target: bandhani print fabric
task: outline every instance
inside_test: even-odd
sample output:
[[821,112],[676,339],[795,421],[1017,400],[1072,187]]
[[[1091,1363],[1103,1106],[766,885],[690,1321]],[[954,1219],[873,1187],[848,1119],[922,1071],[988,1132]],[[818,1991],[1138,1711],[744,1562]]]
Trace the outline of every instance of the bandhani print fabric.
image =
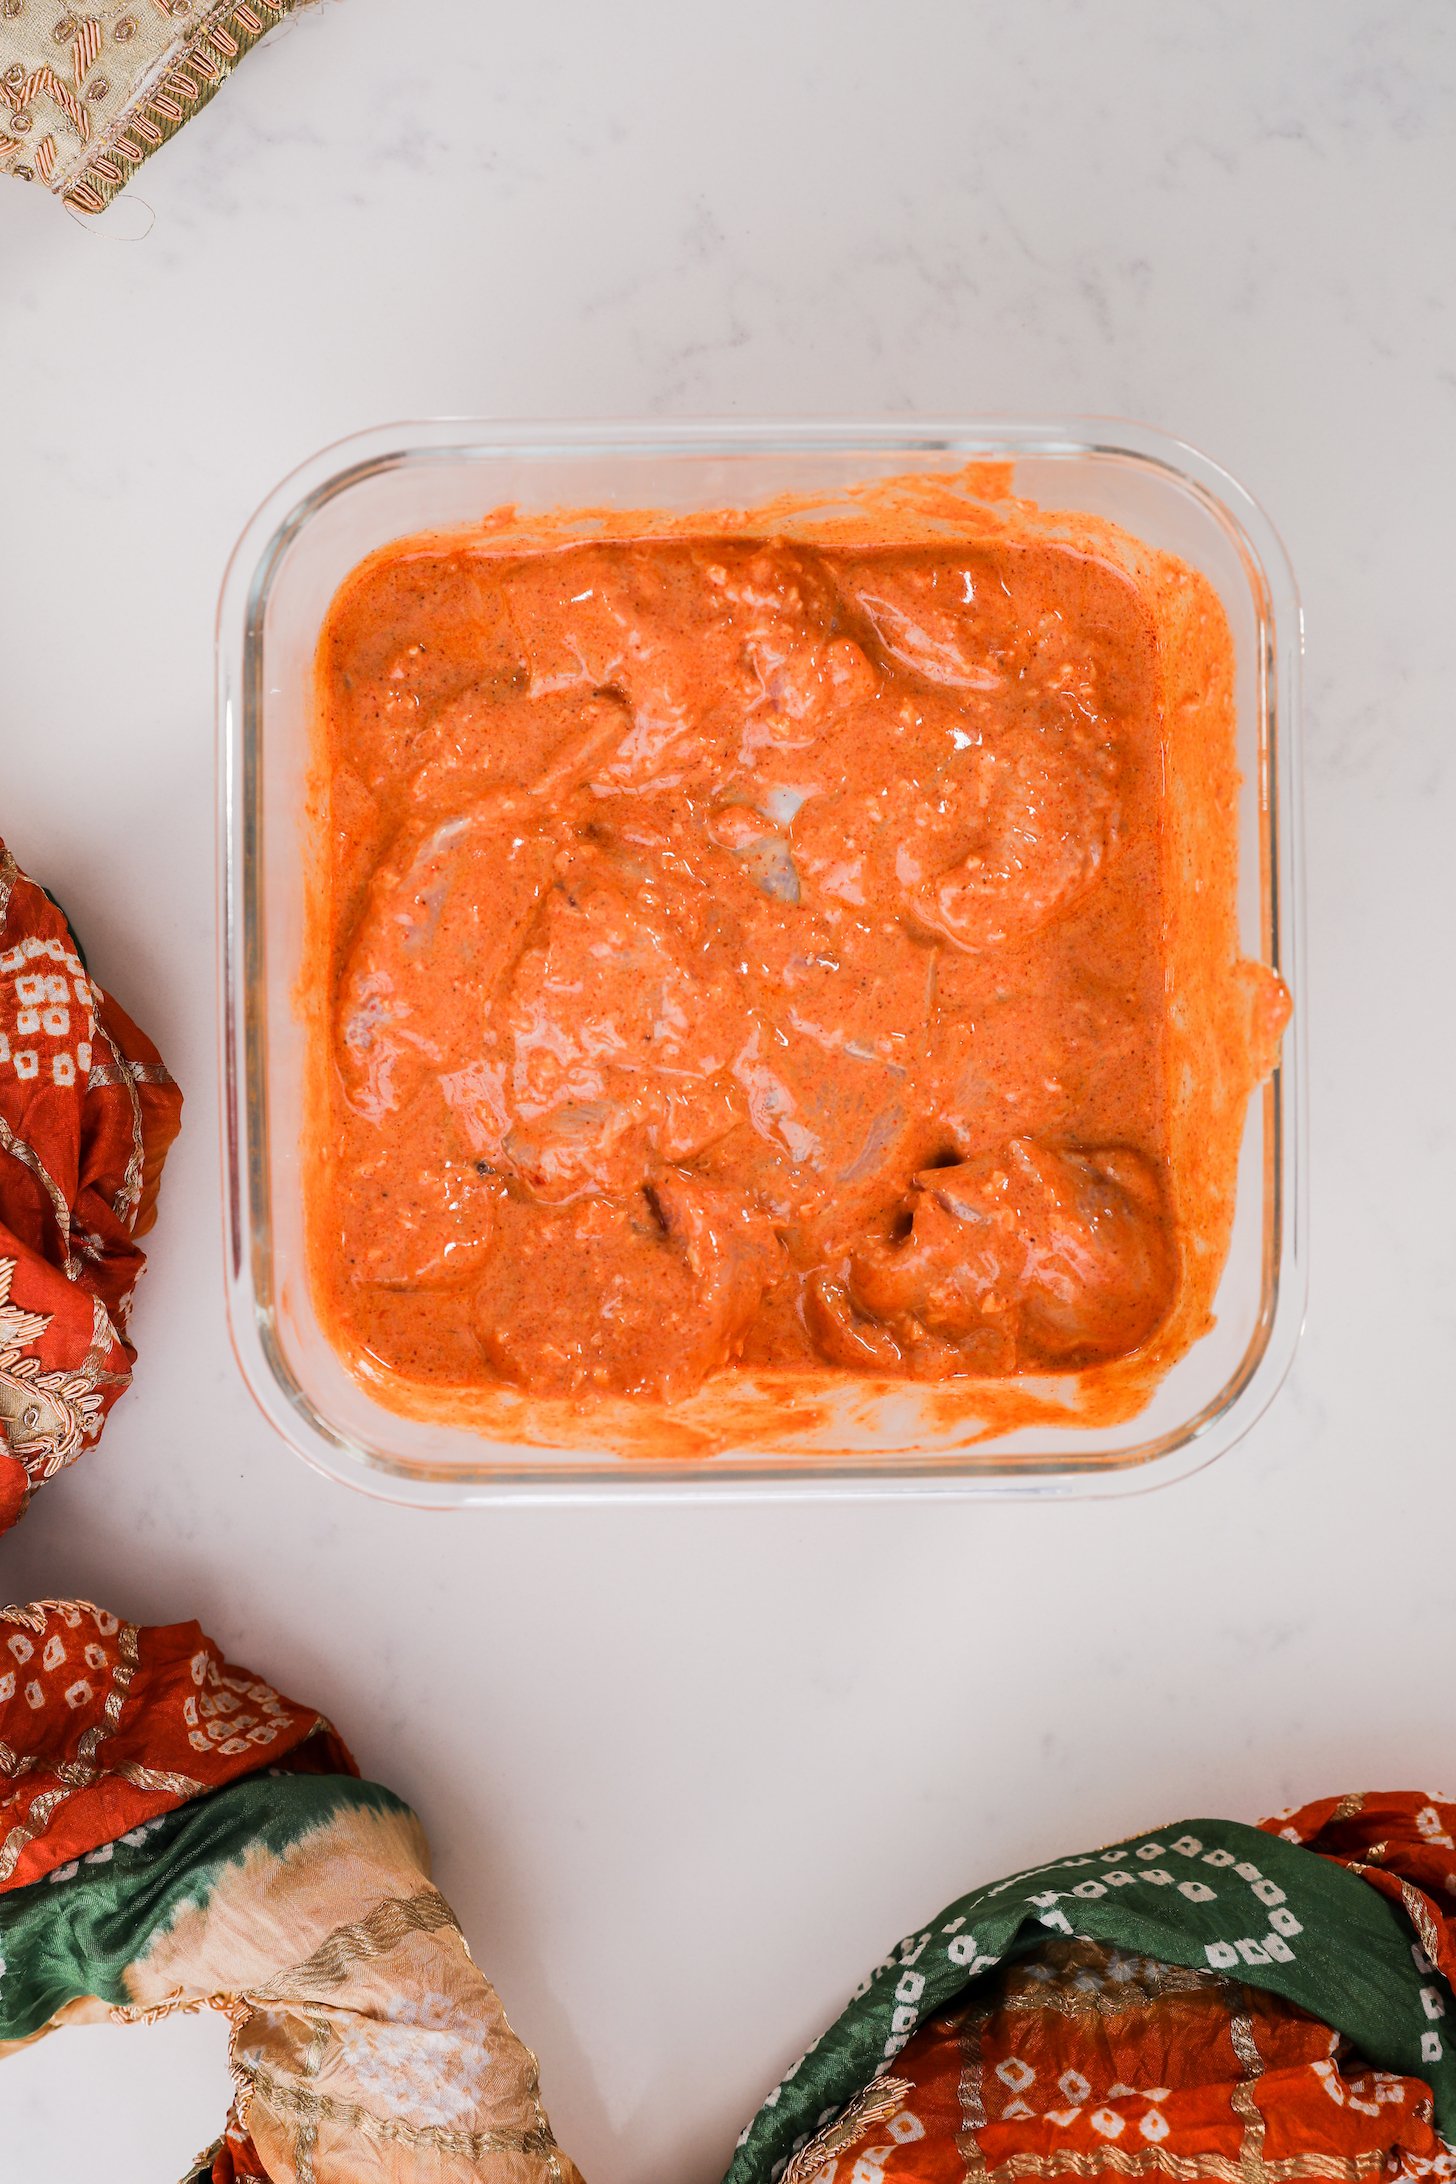
[[0,1609],[0,2057],[68,2023],[146,2018],[207,2005],[227,2014],[236,2099],[222,2137],[191,2171],[192,2184],[465,2184],[580,2184],[542,2109],[535,2060],[516,2038],[429,1874],[428,1850],[418,1818],[388,1790],[360,1780],[348,1751],[326,1720],[225,1660],[194,1623],[145,1629],[73,1600]]
[[181,1096],[153,1046],[114,1000],[93,982],[64,914],[0,843],[0,1533],[17,1521],[35,1491],[97,1438],[110,1407],[128,1383],[135,1354],[126,1333],[132,1296],[145,1261],[137,1240],[152,1224],[163,1161],[179,1127]]
[[1169,2178],[1255,2184],[1260,2180],[1456,2179],[1456,2064],[1451,2045],[1456,1944],[1456,1807],[1418,1792],[1335,1798],[1255,1827],[1198,1819],[1012,1877],[964,1897],[896,1948],[762,2107],[739,2143],[727,2184],[965,2184],[966,2179]]

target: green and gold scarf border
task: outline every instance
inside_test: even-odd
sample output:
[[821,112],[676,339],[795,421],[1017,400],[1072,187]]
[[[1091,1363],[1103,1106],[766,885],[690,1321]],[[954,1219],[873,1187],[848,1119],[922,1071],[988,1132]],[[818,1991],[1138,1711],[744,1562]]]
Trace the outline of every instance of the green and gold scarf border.
[[[75,2021],[141,2021],[205,2005],[230,2018],[229,2065],[237,2097],[224,2142],[231,2153],[240,2141],[267,2176],[455,2180],[507,2174],[521,2184],[580,2184],[575,2169],[556,2143],[540,2097],[537,2061],[515,2036],[489,1983],[474,1964],[452,1911],[430,1880],[424,1835],[411,1809],[388,1791],[355,1777],[281,1773],[253,1774],[154,1818],[28,1884],[0,1893],[0,2058]],[[205,2180],[211,2155],[192,2173]]]
[[280,1861],[291,1847],[345,1813],[410,1814],[405,1803],[377,1785],[346,1777],[265,1774],[244,1779],[153,1820],[35,1883],[0,1896],[0,2048],[32,2039],[69,2005],[90,1997],[122,2011],[135,2001],[134,1969],[186,1911],[205,1908],[223,1874],[261,1851]]
[[1032,1952],[1051,1935],[1079,1935],[1184,1968],[1213,1970],[1288,2000],[1352,2041],[1366,2061],[1431,2086],[1437,2128],[1448,2144],[1456,2144],[1456,2058],[1446,2028],[1453,1997],[1399,1906],[1344,1866],[1266,1831],[1226,1820],[1200,1819],[1011,1876],[958,1899],[922,1930],[909,1936],[869,1975],[836,2021],[771,2093],[740,2139],[724,2184],[773,2184],[788,2162],[882,2076],[922,2023],[962,2000],[997,1967]]
[[0,0],[0,172],[43,185],[80,213],[97,214],[129,183],[139,166],[211,99],[247,52],[305,0],[93,0],[89,7],[69,8],[57,0]]

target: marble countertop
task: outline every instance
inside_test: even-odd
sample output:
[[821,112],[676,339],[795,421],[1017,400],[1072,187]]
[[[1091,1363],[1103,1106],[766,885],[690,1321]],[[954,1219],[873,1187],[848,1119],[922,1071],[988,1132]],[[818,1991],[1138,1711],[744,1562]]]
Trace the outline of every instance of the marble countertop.
[[[141,1370],[98,1450],[46,1491],[0,1552],[3,1595],[85,1594],[147,1621],[198,1614],[232,1654],[324,1708],[428,1824],[441,1883],[541,2065],[554,2123],[593,2184],[712,2184],[758,2098],[890,1940],[957,1890],[1025,1862],[1203,1809],[1247,1818],[1332,1788],[1452,1783],[1450,1525],[1456,1524],[1456,1140],[1450,938],[1456,919],[1451,512],[1456,484],[1456,160],[1450,126],[1456,45],[1444,0],[1270,8],[1260,0],[1050,0],[1018,10],[950,0],[746,0],[725,14],[642,0],[512,10],[348,0],[299,14],[95,225],[21,184],[0,184],[0,414],[5,420],[0,568],[0,832],[67,903],[102,978],[145,1019],[189,1095],[135,1323]],[[224,558],[250,510],[282,472],[337,435],[399,415],[580,416],[773,413],[1092,412],[1140,417],[1200,445],[1252,488],[1284,533],[1306,601],[1311,1219],[1309,1325],[1289,1385],[1248,1439],[1211,1469],[1150,1497],[1051,1505],[732,1507],[407,1514],[324,1482],[270,1435],[238,1378],[224,1322],[214,1048],[212,618]],[[188,2019],[150,2030],[77,2029],[5,2065],[5,2171],[60,2184],[152,2184],[212,2136],[226,2103],[222,2021]]]

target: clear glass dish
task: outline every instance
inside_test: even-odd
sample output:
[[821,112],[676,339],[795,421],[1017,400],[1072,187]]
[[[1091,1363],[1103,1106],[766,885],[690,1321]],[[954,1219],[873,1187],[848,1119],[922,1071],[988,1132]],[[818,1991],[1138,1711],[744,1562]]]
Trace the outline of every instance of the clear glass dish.
[[[720,422],[501,426],[449,420],[381,428],[326,448],[276,488],[244,531],[225,576],[218,621],[220,981],[229,1312],[243,1376],[269,1420],[298,1452],[330,1476],[398,1501],[444,1508],[505,1499],[807,1495],[1100,1493],[1162,1484],[1219,1456],[1257,1420],[1285,1377],[1301,1328],[1305,1294],[1301,1103],[1299,752],[1300,611],[1291,571],[1274,528],[1247,493],[1201,454],[1149,428],[1097,419],[1056,421]],[[1240,799],[1239,917],[1243,952],[1281,974],[1296,1004],[1277,1070],[1250,1102],[1241,1153],[1233,1240],[1216,1299],[1217,1325],[1174,1365],[1139,1418],[1119,1429],[1047,1426],[992,1438],[916,1440],[909,1404],[886,1404],[853,1448],[733,1451],[651,1464],[591,1447],[509,1446],[386,1410],[347,1372],[315,1320],[305,1268],[301,1156],[304,1032],[294,1005],[304,927],[312,659],[322,620],[337,586],[373,548],[410,533],[471,523],[496,506],[747,507],[783,493],[819,494],[915,468],[956,468],[972,459],[1012,461],[1014,490],[1045,506],[1100,514],[1200,569],[1220,593],[1235,640]]]

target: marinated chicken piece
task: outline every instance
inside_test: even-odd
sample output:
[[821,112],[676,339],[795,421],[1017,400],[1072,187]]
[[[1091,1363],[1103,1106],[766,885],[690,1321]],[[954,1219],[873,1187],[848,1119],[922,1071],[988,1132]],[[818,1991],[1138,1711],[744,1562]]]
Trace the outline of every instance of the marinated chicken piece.
[[[924,1059],[933,1007],[933,961],[893,923],[888,932],[859,936],[852,957],[831,927],[805,921],[801,949],[784,960],[732,1065],[749,1123],[712,1156],[733,1163],[725,1172],[754,1190],[778,1223],[797,1263],[808,1264],[852,1241],[886,1202],[897,1197],[924,1135],[923,1114],[914,1090],[917,1067]],[[854,961],[855,974],[845,977],[846,959]]]
[[851,1252],[843,1279],[821,1278],[810,1323],[820,1344],[840,1363],[856,1343],[888,1369],[902,1369],[930,1374],[1078,1368],[1135,1350],[1154,1333],[1171,1305],[1177,1270],[1170,1221],[1157,1172],[1144,1158],[1124,1148],[1057,1149],[1019,1138],[989,1157],[922,1172],[914,1178],[907,1235],[867,1242]]
[[881,556],[849,557],[838,570],[840,587],[848,603],[863,616],[887,660],[931,682],[961,691],[996,692],[1005,687],[1006,676],[998,643],[998,619],[986,613],[986,603],[999,588],[999,573],[978,564],[972,554],[933,559]]
[[793,558],[765,553],[752,560],[741,582],[725,572],[720,589],[744,618],[739,686],[742,696],[742,724],[735,758],[750,775],[783,756],[809,751],[820,745],[831,722],[851,715],[875,695],[878,678],[860,646],[849,637],[832,634],[833,600],[826,582]]
[[546,1394],[573,1395],[589,1392],[681,1397],[733,1358],[781,1258],[770,1228],[742,1196],[667,1169],[654,1177],[650,1189],[621,1200],[595,1196],[572,1206],[545,1208],[510,1198],[502,1206],[495,1244],[474,1295],[473,1323],[484,1357],[502,1379]]
[[704,824],[709,838],[737,860],[751,883],[775,900],[798,906],[801,899],[801,889],[789,839],[761,812],[735,802],[711,812]]
[[[592,698],[542,707],[523,700],[501,710],[515,719],[518,748],[534,754],[529,786],[480,788],[461,809],[412,817],[375,868],[340,979],[335,1008],[336,1052],[342,1080],[353,1103],[375,1120],[410,1097],[421,1074],[447,1075],[474,1053],[491,993],[546,885],[554,857],[552,803],[625,732],[625,716],[615,699]],[[502,748],[472,746],[472,772],[509,758],[512,740],[505,734]],[[434,992],[443,984],[455,1004],[447,1019],[432,1006]]]
[[729,1068],[743,1027],[730,982],[722,978],[681,890],[662,884],[662,874],[633,877],[629,861],[596,843],[576,841],[559,851],[536,931],[500,981],[499,994],[477,1036],[478,1061],[448,1079],[445,1093],[473,1149],[544,1201],[563,1201],[588,1190],[619,1194],[639,1184],[652,1166],[689,1159],[733,1127],[741,1112]]
[[694,547],[630,549],[608,547],[541,556],[515,564],[504,573],[503,588],[537,697],[583,690],[612,690],[627,709],[630,726],[593,777],[601,794],[649,792],[680,784],[702,770],[702,732],[720,691],[736,673],[741,639],[704,577],[702,552]]
[[1024,942],[1066,911],[1093,886],[1118,842],[1119,822],[1115,759],[1106,746],[1067,721],[1017,730],[994,750],[975,817],[945,805],[897,846],[896,869],[904,912],[913,929],[969,952]]
[[[452,817],[412,827],[398,840],[376,868],[335,995],[334,1050],[341,1084],[351,1104],[372,1123],[412,1101],[423,1079],[455,1071],[477,1049],[488,997],[549,881],[554,850],[550,838],[522,832],[521,819],[527,800],[521,792],[497,792]],[[442,1014],[436,998],[442,988],[451,993],[452,1009]]]
[[970,952],[1022,943],[1071,908],[1096,883],[1119,840],[1120,816],[1115,753],[1083,725],[1059,716],[1017,724],[991,738],[963,731],[963,748],[946,748],[935,717],[917,709],[906,750],[902,744],[884,778],[806,800],[793,823],[790,838],[803,885],[855,911],[889,900],[913,935]]
[[356,1282],[394,1291],[454,1289],[469,1283],[480,1274],[493,1238],[502,1187],[478,1161],[462,1156],[415,1169],[401,1160],[396,1147],[377,1153],[356,1175],[340,1243]]
[[538,800],[557,796],[582,781],[606,761],[631,730],[631,717],[619,694],[608,691],[575,689],[544,695],[502,694],[489,684],[465,690],[435,717],[429,731],[413,738],[413,752],[420,762],[409,783],[409,802],[423,813],[448,813],[465,798],[489,787],[525,790]]

